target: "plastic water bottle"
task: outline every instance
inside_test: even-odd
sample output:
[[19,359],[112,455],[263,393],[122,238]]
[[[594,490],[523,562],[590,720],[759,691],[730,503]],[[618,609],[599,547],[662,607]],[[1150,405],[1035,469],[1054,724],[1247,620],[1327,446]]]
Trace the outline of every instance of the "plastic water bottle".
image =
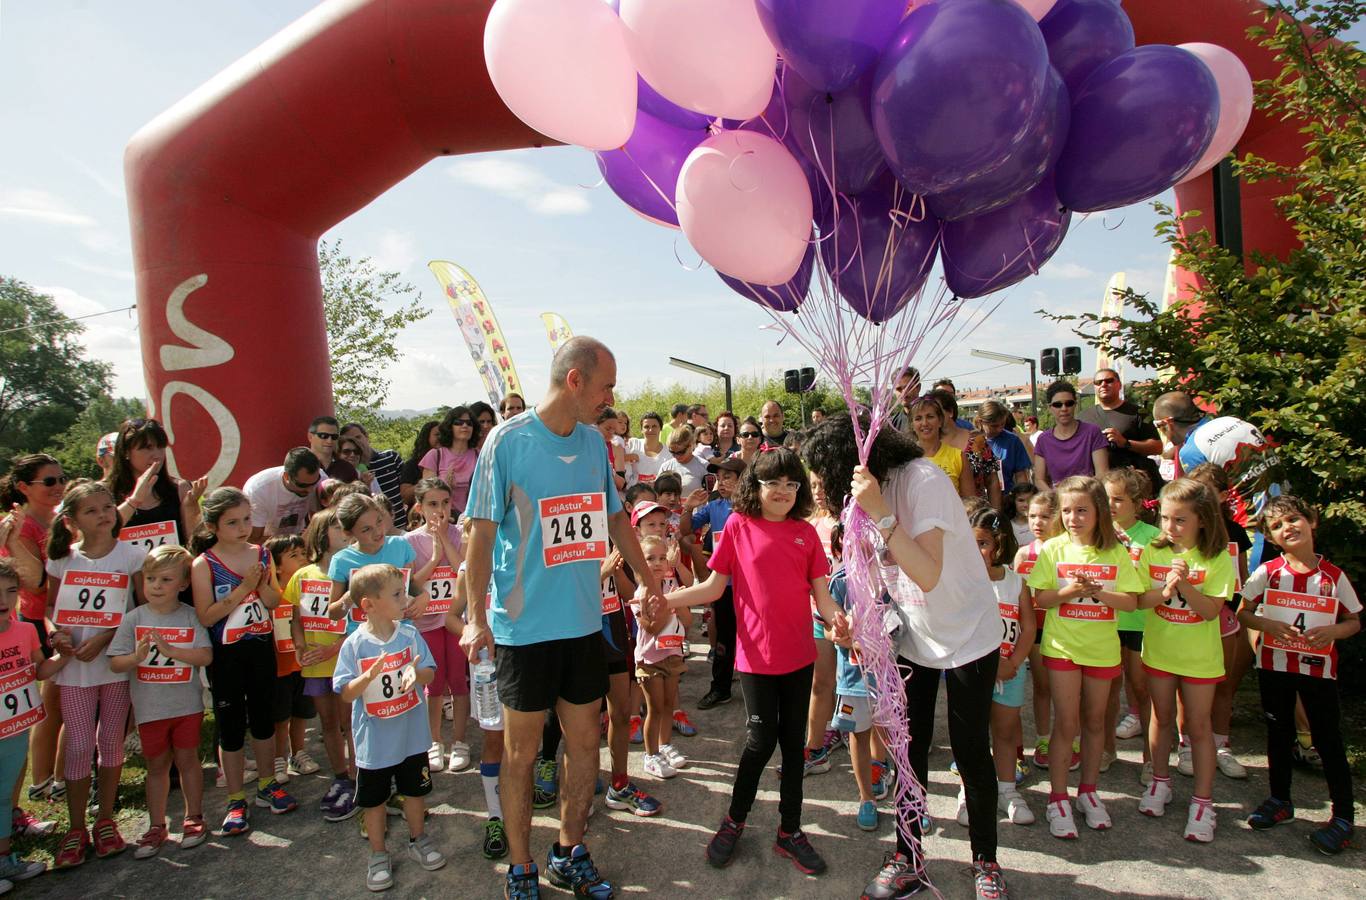
[[479,652],[479,661],[471,668],[472,692],[472,699],[475,715],[481,727],[487,730],[493,730],[501,726],[502,712],[498,694],[495,664],[489,659],[488,652],[485,648]]

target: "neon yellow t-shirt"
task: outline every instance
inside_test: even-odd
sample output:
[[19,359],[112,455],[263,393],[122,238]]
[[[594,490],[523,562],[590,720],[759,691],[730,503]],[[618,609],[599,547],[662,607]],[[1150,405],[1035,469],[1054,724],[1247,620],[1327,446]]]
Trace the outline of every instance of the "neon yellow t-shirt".
[[[1042,655],[1070,660],[1078,665],[1098,667],[1119,666],[1121,659],[1117,628],[1117,611],[1097,600],[1078,598],[1047,610],[1041,649]],[[1074,543],[1068,534],[1062,534],[1045,542],[1028,580],[1031,590],[1056,590],[1069,584],[1076,575],[1084,573],[1103,583],[1106,590],[1137,594],[1146,589],[1125,547],[1117,543],[1107,551]]]
[[963,460],[963,450],[941,442],[940,448],[934,455],[925,457],[942,469],[951,479],[956,489],[961,475]]
[[[1142,660],[1149,667],[1177,675],[1194,678],[1217,678],[1225,674],[1219,617],[1204,621],[1180,596],[1176,595],[1150,611],[1144,633]],[[1175,559],[1184,559],[1188,565],[1190,583],[1206,595],[1225,602],[1234,592],[1235,576],[1230,557],[1224,552],[1206,558],[1195,549],[1179,552],[1173,547],[1157,547],[1150,545],[1143,549],[1138,568],[1149,581],[1148,591],[1165,587],[1167,573]]]
[[[1138,518],[1125,532],[1130,540],[1130,556],[1137,563],[1141,550],[1161,534],[1160,529]],[[1149,610],[1137,610],[1133,611],[1119,611],[1118,616],[1118,630],[1143,632],[1149,615]]]
[[[336,644],[346,637],[346,619],[329,620],[326,615],[326,600],[329,596],[331,584],[326,572],[316,564],[310,564],[297,571],[292,577],[282,593],[282,601],[294,604],[304,626],[305,646],[309,649]],[[337,660],[335,655],[325,661],[302,669],[302,676],[306,678],[332,678]]]

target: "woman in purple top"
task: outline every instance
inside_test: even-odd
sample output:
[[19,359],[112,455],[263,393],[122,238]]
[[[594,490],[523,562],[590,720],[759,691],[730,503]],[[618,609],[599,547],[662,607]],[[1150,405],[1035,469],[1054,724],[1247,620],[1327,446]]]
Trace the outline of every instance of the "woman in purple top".
[[1039,434],[1035,444],[1033,467],[1034,481],[1040,490],[1046,490],[1070,476],[1077,475],[1097,477],[1108,470],[1108,442],[1098,427],[1078,420],[1076,416],[1077,393],[1075,387],[1069,382],[1059,380],[1047,387],[1046,395],[1055,421],[1053,428]]

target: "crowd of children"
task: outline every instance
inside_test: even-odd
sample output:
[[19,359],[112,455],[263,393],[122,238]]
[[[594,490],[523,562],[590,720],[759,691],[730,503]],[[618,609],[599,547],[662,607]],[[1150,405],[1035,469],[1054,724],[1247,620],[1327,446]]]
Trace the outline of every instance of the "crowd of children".
[[[227,802],[219,834],[232,837],[250,830],[250,806],[283,816],[298,809],[288,778],[320,770],[305,748],[305,729],[314,717],[332,779],[318,810],[333,823],[361,814],[370,849],[365,885],[379,892],[395,882],[384,834],[387,815],[401,815],[408,829],[407,857],[427,871],[447,863],[423,825],[434,772],[469,768],[470,666],[458,642],[467,601],[461,509],[480,436],[473,412],[460,406],[443,426],[444,447],[427,453],[407,517],[356,485],[332,485],[302,532],[252,544],[251,500],[233,486],[204,493],[186,548],[173,539],[148,547],[128,539],[125,516],[106,482],[74,480],[51,502],[45,542],[31,540],[44,479],[65,479],[50,457],[20,459],[0,487],[8,514],[0,522],[0,786],[19,796],[33,728],[47,717],[45,681],[55,684],[64,738],[62,767],[38,791],[62,783],[71,824],[53,864],[67,869],[126,849],[114,813],[127,736],[136,733],[145,762],[148,824],[132,855],[149,859],[170,841],[169,794],[174,777],[184,799],[178,846],[190,849],[208,838],[200,757],[206,684],[212,697],[214,742]],[[999,509],[970,498],[967,513],[980,558],[952,560],[954,566],[985,566],[1002,622],[990,724],[999,814],[1014,825],[1031,825],[1036,815],[1017,787],[1029,768],[1021,712],[1030,689],[1037,735],[1032,765],[1048,772],[1046,818],[1051,835],[1068,840],[1113,825],[1096,785],[1115,758],[1115,738],[1144,737],[1140,813],[1159,818],[1177,797],[1170,769],[1192,775],[1184,837],[1203,844],[1215,839],[1215,774],[1246,775],[1227,745],[1233,689],[1255,664],[1266,722],[1271,794],[1247,819],[1255,830],[1292,820],[1291,775],[1300,717],[1305,718],[1332,794],[1332,819],[1310,835],[1318,850],[1337,854],[1353,835],[1352,788],[1339,726],[1336,643],[1357,632],[1360,604],[1346,575],[1315,552],[1316,511],[1290,496],[1273,499],[1256,525],[1281,553],[1248,573],[1245,533],[1227,518],[1217,467],[1207,466],[1148,496],[1147,476],[1122,468],[1098,478],[1071,476],[1045,492],[1023,484],[1005,493]],[[765,769],[777,749],[781,758],[776,850],[808,875],[824,872],[826,862],[801,829],[803,778],[829,769],[829,750],[847,743],[853,767],[857,828],[874,831],[895,774],[869,695],[891,688],[864,676],[851,625],[839,524],[820,511],[819,485],[793,450],[775,447],[622,480],[623,494],[650,573],[662,585],[666,606],[655,605],[617,552],[601,564],[602,630],[610,672],[602,729],[612,754],[606,806],[648,818],[673,799],[666,782],[689,764],[671,736],[696,731],[678,698],[696,609],[722,604],[705,615],[712,653],[732,659],[748,713],[727,815],[705,849],[709,863],[724,867],[737,851]],[[502,718],[480,715],[479,769],[487,807],[483,854],[494,860],[508,853],[499,798]],[[552,720],[537,773],[535,806],[555,803],[557,729]],[[0,821],[0,892],[44,869],[15,855]],[[660,801],[629,777],[627,744],[638,740]],[[630,464],[659,457],[657,415],[645,444],[624,446]],[[20,603],[21,591],[47,595],[36,626]],[[13,833],[35,833],[15,802]],[[730,700],[728,678],[723,696],[714,682],[705,709]],[[968,799],[959,793],[957,820],[969,826]],[[252,789],[246,754],[248,736],[257,769]],[[693,440],[684,424],[668,440]]]

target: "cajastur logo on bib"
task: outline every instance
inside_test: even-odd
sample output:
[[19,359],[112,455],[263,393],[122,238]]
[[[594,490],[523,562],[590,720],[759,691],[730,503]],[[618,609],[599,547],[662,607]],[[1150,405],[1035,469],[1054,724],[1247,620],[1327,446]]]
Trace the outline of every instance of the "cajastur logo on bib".
[[[1057,563],[1056,574],[1060,588],[1072,584],[1083,577],[1100,582],[1106,590],[1113,590],[1118,574],[1118,566],[1111,564],[1095,564]],[[1116,619],[1115,609],[1094,598],[1078,598],[1058,605],[1058,615],[1063,618],[1082,621],[1108,622]]]
[[539,501],[539,509],[544,565],[549,568],[569,563],[592,560],[600,561],[606,558],[608,541],[605,492],[547,497]]

